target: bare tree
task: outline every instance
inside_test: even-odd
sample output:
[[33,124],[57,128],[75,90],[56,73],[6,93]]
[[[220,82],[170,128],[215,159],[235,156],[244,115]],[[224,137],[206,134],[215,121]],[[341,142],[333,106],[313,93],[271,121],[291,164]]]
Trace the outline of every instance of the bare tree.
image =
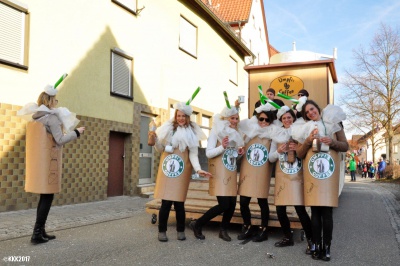
[[391,163],[393,163],[393,142],[394,132],[393,127],[398,121],[400,109],[400,89],[399,85],[400,77],[399,73],[400,59],[400,31],[382,23],[367,49],[361,46],[357,50],[353,50],[355,65],[352,70],[345,70],[345,80],[343,83],[348,93],[344,95],[341,99],[342,104],[344,104],[348,114],[349,121],[354,128],[358,128],[363,132],[375,132],[377,126],[385,129],[388,145],[388,156]]

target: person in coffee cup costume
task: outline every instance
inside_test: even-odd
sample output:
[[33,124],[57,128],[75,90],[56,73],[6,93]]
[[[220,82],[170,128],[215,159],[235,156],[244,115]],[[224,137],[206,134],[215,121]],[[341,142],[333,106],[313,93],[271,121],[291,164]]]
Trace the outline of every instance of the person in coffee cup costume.
[[239,117],[237,108],[230,105],[225,91],[224,93],[226,105],[220,113],[214,116],[212,129],[209,136],[207,145],[206,154],[209,160],[209,170],[212,176],[209,181],[209,195],[217,197],[218,204],[210,209],[196,221],[192,221],[190,224],[196,238],[203,240],[205,237],[202,233],[202,227],[206,225],[210,220],[223,213],[222,220],[220,226],[219,238],[225,241],[232,241],[227,231],[235,210],[237,195],[237,170],[236,159],[244,153],[243,146],[244,144],[242,135],[238,129]]
[[156,130],[156,137],[155,148],[158,152],[162,152],[156,183],[154,197],[162,200],[161,207],[159,213],[158,240],[162,242],[169,241],[166,233],[168,220],[170,211],[173,203],[175,209],[177,224],[176,222],[177,240],[185,240],[185,210],[184,206],[193,169],[199,175],[205,177],[211,177],[210,173],[202,170],[198,158],[198,152],[199,142],[206,139],[206,136],[199,126],[194,122],[190,121],[190,116],[193,111],[189,101],[186,103],[182,102],[178,102],[174,104],[175,113],[173,118],[169,120]]

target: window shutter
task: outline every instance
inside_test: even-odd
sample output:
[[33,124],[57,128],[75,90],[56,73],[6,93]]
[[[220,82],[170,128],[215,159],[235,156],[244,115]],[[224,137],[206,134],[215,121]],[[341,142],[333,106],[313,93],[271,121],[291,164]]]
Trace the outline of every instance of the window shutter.
[[117,54],[113,52],[112,55],[112,92],[118,94],[125,96],[132,97],[131,90],[132,86],[131,85],[131,67],[132,61]]
[[21,12],[2,3],[0,3],[0,58],[11,62],[23,65],[24,63],[24,47],[25,17],[25,13]]

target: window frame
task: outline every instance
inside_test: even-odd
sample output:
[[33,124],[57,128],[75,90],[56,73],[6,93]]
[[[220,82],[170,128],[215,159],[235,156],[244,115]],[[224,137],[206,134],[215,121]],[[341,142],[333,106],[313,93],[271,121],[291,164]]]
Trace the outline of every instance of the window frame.
[[[229,81],[235,85],[238,86],[238,59],[237,61],[234,57],[230,56],[228,57],[230,58],[229,65]],[[232,75],[231,77],[232,71],[232,65],[231,67],[232,61],[234,61],[236,65],[235,66],[235,80],[232,80]]]
[[0,0],[0,4],[16,10],[16,11],[21,12],[21,15],[25,14],[23,23],[21,23],[21,27],[23,27],[21,31],[22,32],[23,44],[21,45],[22,49],[21,60],[22,58],[22,64],[18,63],[20,62],[15,62],[0,58],[0,64],[1,64],[21,69],[26,70],[28,70],[29,61],[28,63],[29,55],[29,24],[30,18],[27,5],[23,5],[23,3],[17,2],[13,0]]
[[[133,56],[130,55],[126,52],[120,49],[115,47],[114,49],[111,49],[110,54],[110,95],[128,99],[132,100],[134,99],[133,94],[133,85],[134,81],[133,68]],[[130,60],[131,62],[129,74],[130,81],[129,90],[131,95],[130,96],[118,93],[114,91],[113,90],[114,67],[113,54],[115,54],[126,59]]]
[[[180,15],[179,28],[179,34],[178,45],[180,50],[193,57],[197,59],[198,55],[198,27],[183,15]],[[184,20],[189,24],[195,29],[195,54],[191,54],[193,53],[181,45],[181,38],[182,28],[181,21]]]

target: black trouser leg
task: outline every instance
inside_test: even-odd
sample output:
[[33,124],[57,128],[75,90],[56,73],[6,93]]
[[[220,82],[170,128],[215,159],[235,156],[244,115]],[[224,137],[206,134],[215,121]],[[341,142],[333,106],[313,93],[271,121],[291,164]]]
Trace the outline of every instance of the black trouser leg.
[[333,228],[333,208],[331,207],[322,207],[322,211],[323,229],[323,241],[325,245],[329,245],[331,244]]
[[251,198],[246,196],[240,196],[240,210],[242,217],[244,225],[250,225],[251,223],[251,215],[249,205]]
[[162,200],[162,201],[159,213],[159,224],[158,226],[159,232],[166,232],[167,230],[167,224],[171,207],[173,202],[168,200]]
[[50,209],[54,198],[54,194],[40,194],[40,197],[37,208],[37,215],[35,224],[35,228],[41,228],[45,226]]
[[321,208],[323,207],[316,206],[312,206],[311,208],[312,216],[311,214],[312,230],[312,234],[314,243],[318,244],[321,243],[322,237],[321,238],[322,222],[322,212]]
[[305,233],[307,239],[312,239],[312,225],[311,220],[306,210],[305,206],[294,206],[297,214],[299,218],[301,224]]
[[198,227],[201,227],[208,223],[209,221],[222,213],[224,213],[221,225],[222,229],[223,227],[228,225],[233,215],[235,208],[236,201],[236,197],[224,196],[217,196],[218,205],[215,206],[211,208],[202,216],[198,219],[196,223]]
[[185,220],[186,218],[185,213],[184,202],[180,202],[174,201],[174,207],[176,214],[176,219],[177,225],[176,223],[176,228],[178,232],[184,232],[185,230]]
[[286,206],[276,206],[276,210],[278,218],[279,221],[283,232],[286,238],[287,237],[291,235],[290,225],[290,222],[286,212]]
[[258,204],[260,208],[261,212],[261,226],[263,227],[267,227],[268,225],[269,218],[270,212],[269,208],[268,199],[266,198],[258,198]]

